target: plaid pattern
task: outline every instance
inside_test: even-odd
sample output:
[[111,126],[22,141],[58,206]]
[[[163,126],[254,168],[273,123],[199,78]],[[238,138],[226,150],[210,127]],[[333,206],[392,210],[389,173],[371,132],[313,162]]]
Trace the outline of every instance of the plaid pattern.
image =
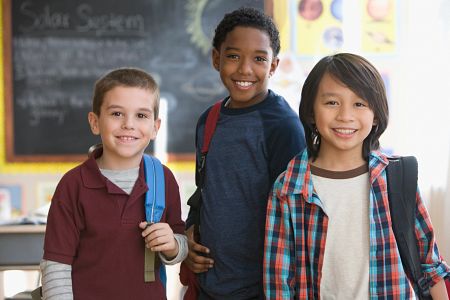
[[[328,219],[322,208],[322,203],[313,188],[307,150],[290,161],[286,171],[275,182],[268,204],[267,212],[264,263],[264,288],[267,299],[320,299],[320,281],[327,233]],[[403,269],[392,228],[389,209],[385,169],[388,163],[387,157],[375,151],[370,154],[369,167],[371,185],[369,211],[370,233],[370,278],[368,295],[370,299],[415,299],[414,290]],[[419,244],[422,267],[427,279],[433,284],[450,274],[449,269],[440,256],[434,238],[432,226],[425,206],[418,191],[416,195],[418,209],[415,224],[416,233]]]

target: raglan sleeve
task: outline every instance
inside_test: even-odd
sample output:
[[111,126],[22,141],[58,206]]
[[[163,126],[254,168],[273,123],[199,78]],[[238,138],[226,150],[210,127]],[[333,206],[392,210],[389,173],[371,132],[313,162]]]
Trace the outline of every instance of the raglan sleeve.
[[303,127],[297,117],[291,116],[290,117],[281,119],[273,128],[269,136],[269,140],[267,141],[269,154],[269,166],[271,183],[273,183],[278,176],[280,174],[285,170],[290,160],[304,149],[306,145],[305,140],[305,135]]

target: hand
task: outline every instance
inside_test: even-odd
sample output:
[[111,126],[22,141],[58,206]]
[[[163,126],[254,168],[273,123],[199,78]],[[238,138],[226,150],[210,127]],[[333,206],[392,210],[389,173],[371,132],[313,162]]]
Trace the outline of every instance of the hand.
[[139,226],[142,230],[143,228],[142,235],[144,239],[146,247],[155,252],[159,251],[169,260],[170,260],[177,256],[179,250],[177,241],[175,240],[173,232],[169,225],[166,223],[155,223],[148,226],[148,222],[140,222]]
[[208,271],[208,269],[212,268],[214,263],[213,259],[198,254],[208,255],[210,251],[208,248],[194,241],[194,226],[192,226],[185,231],[188,241],[188,249],[189,247],[188,255],[184,262],[185,262],[189,269],[195,273],[200,273]]

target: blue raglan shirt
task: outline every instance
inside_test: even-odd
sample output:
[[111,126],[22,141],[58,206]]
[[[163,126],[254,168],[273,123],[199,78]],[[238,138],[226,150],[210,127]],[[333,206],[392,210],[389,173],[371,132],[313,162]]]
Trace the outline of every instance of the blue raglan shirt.
[[[282,97],[269,90],[269,94],[264,101],[248,108],[234,109],[224,107],[223,101],[217,127],[212,139],[206,161],[206,176],[202,195],[203,199],[200,217],[201,221],[200,231],[201,243],[210,249],[210,255],[214,260],[214,267],[206,272],[198,275],[199,281],[204,294],[215,299],[263,299],[263,258],[266,206],[269,192],[273,183],[280,173],[285,170],[289,161],[305,147],[304,131],[297,115]],[[196,149],[198,162],[203,142],[203,135],[206,118],[210,108],[199,119],[196,132]],[[187,227],[193,224],[188,216]]]

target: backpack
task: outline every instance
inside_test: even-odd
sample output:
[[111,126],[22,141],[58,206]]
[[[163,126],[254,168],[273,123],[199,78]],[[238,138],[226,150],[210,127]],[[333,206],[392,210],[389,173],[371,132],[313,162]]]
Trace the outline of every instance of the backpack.
[[423,275],[421,268],[421,264],[418,247],[418,243],[415,234],[416,202],[416,197],[418,173],[418,164],[416,158],[412,156],[404,156],[406,157],[389,158],[389,163],[387,167],[387,180],[388,196],[393,229],[402,263],[406,273],[417,287],[419,299],[431,299],[429,283]]

